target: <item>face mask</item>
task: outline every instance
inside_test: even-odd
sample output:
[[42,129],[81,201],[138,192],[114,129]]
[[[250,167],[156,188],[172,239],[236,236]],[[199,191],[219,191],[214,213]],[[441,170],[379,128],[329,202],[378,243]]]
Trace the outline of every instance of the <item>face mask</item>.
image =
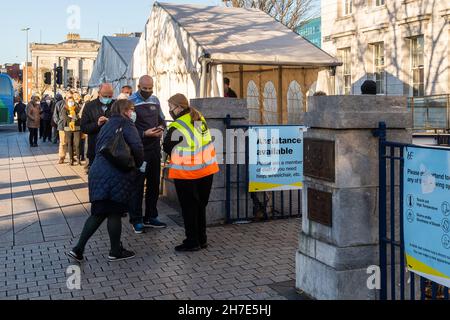
[[140,94],[145,100],[146,100],[153,95],[153,91],[142,91],[141,89]]
[[135,123],[137,118],[137,116],[136,112],[133,111],[131,114],[131,118],[130,116],[131,121]]
[[105,105],[107,105],[111,103],[112,101],[112,99],[111,98],[107,98],[101,97],[100,100],[101,103]]
[[51,104],[51,100],[46,100],[46,102],[49,106]]
[[72,107],[76,104],[75,103],[71,101],[72,102],[68,102],[68,106],[71,107]]

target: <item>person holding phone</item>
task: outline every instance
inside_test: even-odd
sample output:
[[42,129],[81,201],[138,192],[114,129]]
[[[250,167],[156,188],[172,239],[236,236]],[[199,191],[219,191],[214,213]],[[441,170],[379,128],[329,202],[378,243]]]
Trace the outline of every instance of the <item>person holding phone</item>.
[[[139,170],[135,184],[136,189],[130,202],[129,214],[130,216],[130,222],[133,226],[135,233],[140,234],[144,232],[144,228],[166,228],[166,224],[158,220],[157,202],[159,197],[161,162],[161,139],[166,127],[164,114],[161,109],[159,99],[153,95],[153,78],[147,75],[140,78],[137,92],[129,98],[135,104],[136,120],[135,124],[144,145],[144,164]],[[145,195],[145,212],[143,216],[142,204],[144,196],[144,185],[146,190]]]

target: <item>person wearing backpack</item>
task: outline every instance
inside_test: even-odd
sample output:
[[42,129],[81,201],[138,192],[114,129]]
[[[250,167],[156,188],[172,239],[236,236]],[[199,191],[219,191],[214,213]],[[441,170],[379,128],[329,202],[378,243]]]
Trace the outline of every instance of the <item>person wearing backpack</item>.
[[[77,244],[67,255],[77,261],[82,263],[86,244],[103,222],[107,219],[107,226],[111,244],[111,248],[108,259],[110,261],[119,261],[129,259],[135,256],[134,252],[124,249],[121,242],[122,215],[128,211],[128,204],[132,194],[137,168],[142,166],[144,155],[143,145],[133,121],[135,119],[134,104],[128,100],[119,100],[112,105],[110,119],[102,128],[98,134],[95,159],[89,171],[89,194],[91,205],[91,215],[86,222]],[[122,131],[123,139],[129,148],[129,157],[134,163],[134,168],[125,171],[106,157],[103,152],[104,148],[116,139],[120,130]]]

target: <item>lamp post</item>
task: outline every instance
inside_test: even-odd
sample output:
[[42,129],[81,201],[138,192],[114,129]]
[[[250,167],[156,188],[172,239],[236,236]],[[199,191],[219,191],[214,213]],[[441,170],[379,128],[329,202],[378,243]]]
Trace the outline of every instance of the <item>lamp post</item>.
[[28,62],[28,57],[29,43],[29,39],[28,34],[29,36],[29,30],[32,29],[28,27],[21,30],[26,32],[26,58],[25,67],[26,81],[24,76],[25,87],[25,91],[24,98],[23,96],[25,102],[28,103]]

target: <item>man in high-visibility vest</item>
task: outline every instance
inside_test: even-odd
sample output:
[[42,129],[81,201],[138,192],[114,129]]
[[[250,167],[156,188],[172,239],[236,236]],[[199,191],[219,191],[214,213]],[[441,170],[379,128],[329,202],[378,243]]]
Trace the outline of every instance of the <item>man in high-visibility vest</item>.
[[174,121],[170,126],[163,145],[164,151],[170,155],[169,171],[168,175],[170,179],[174,179],[176,190],[182,210],[184,220],[186,237],[182,244],[176,247],[175,251],[196,251],[207,247],[206,222],[206,208],[208,203],[214,175],[219,171],[215,150],[209,129],[203,116],[194,108],[189,106],[187,98],[181,94],[177,94],[169,99],[170,113]]

